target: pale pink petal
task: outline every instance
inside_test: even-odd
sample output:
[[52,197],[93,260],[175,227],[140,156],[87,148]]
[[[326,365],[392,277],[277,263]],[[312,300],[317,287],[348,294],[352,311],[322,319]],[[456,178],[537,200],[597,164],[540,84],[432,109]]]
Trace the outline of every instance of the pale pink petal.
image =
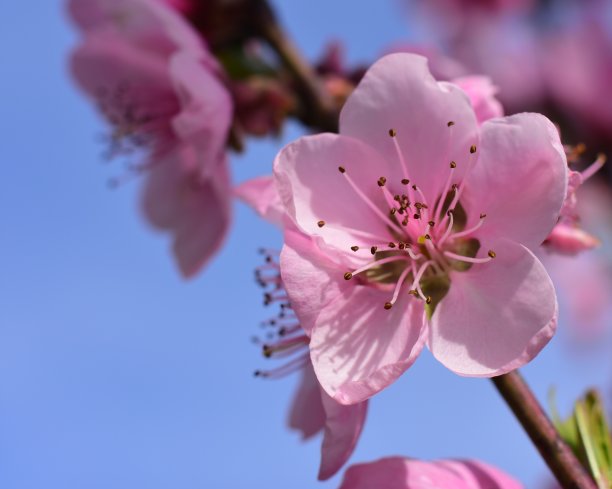
[[[384,242],[388,241],[388,218],[378,214],[356,193],[347,180],[347,175],[354,181],[362,192],[380,209],[386,208],[383,193],[377,182],[382,175],[390,179],[392,170],[377,152],[358,140],[331,134],[323,134],[314,136],[303,137],[285,147],[276,158],[274,166],[276,185],[288,215],[302,231],[312,236],[319,236],[326,244],[344,252],[349,252],[352,245],[365,245],[368,249],[378,237]],[[346,175],[339,171],[339,165],[346,169]],[[323,227],[318,226],[320,221],[324,223]]]
[[497,87],[493,84],[490,78],[482,76],[466,76],[450,80],[455,84],[459,86],[468,96],[474,109],[478,123],[481,124],[487,120],[498,117],[502,117],[504,113],[503,107],[499,101],[495,96],[498,91]]
[[474,264],[467,272],[453,272],[451,279],[451,286],[447,294],[437,306],[430,325],[429,346],[434,356],[447,367],[460,375],[478,377],[488,377],[500,375],[523,365],[535,357],[551,338],[555,331],[557,322],[557,304],[554,287],[545,269],[538,259],[525,246],[506,240],[501,240],[495,243],[496,258],[485,264]]
[[534,249],[543,242],[557,222],[566,195],[567,181],[567,167],[566,158],[555,126],[545,117],[539,114],[520,114],[483,123],[478,162],[467,178],[462,200],[472,218],[477,220],[480,212],[487,216],[477,235],[484,247],[486,242],[501,237],[512,239]]
[[68,4],[68,10],[75,23],[82,29],[86,31],[105,31],[115,36],[119,36],[147,51],[152,55],[168,57],[178,49],[187,50],[198,55],[205,56],[212,61],[212,56],[207,54],[202,39],[182,17],[170,7],[157,0],[70,0]]
[[[470,145],[477,144],[477,125],[474,112],[465,93],[454,85],[436,81],[429,72],[426,58],[408,53],[397,53],[383,57],[372,66],[347,101],[340,115],[340,133],[362,140],[377,150],[396,167],[401,167],[394,143],[387,132],[392,128],[398,132],[396,137],[408,168],[409,178],[422,189],[426,197],[434,203],[448,174],[449,162],[453,159],[457,164],[456,174],[459,179],[468,166]],[[452,120],[455,126],[447,127]]]
[[322,397],[322,392],[313,370],[312,366],[309,362],[302,371],[301,380],[290,407],[288,423],[289,427],[300,432],[303,440],[310,438],[319,432],[323,430],[326,420],[326,413],[323,406]]
[[185,147],[167,156],[165,160],[156,163],[148,174],[143,195],[143,210],[146,218],[153,226],[169,233],[172,237],[172,250],[183,277],[189,278],[196,274],[220,248],[224,240],[231,217],[231,194],[226,162],[220,162],[214,177],[203,180],[193,168],[196,156],[192,148]]
[[351,287],[345,289],[340,296],[323,307],[315,322],[311,335],[310,351],[315,372],[322,386],[331,397],[343,404],[353,404],[366,400],[392,383],[414,362],[421,351],[426,337],[423,304],[406,293],[401,295],[391,310],[385,310],[384,305],[391,297],[391,291],[384,291],[370,286],[351,283]]
[[321,454],[321,462],[318,476],[318,480],[326,480],[335,475],[346,462],[353,452],[361,434],[366,417],[368,405],[367,401],[347,406],[339,403],[330,397],[321,389],[321,394],[326,416],[325,430]]
[[331,260],[327,253],[323,253],[312,239],[292,229],[286,229],[284,238],[285,243],[280,256],[280,263],[283,282],[293,308],[300,321],[300,325],[305,331],[309,335],[321,310],[329,303],[336,301],[346,289],[352,285],[343,278],[345,271],[341,266]]
[[438,466],[447,468],[461,477],[464,482],[467,489],[522,489],[522,485],[507,474],[497,468],[479,461],[473,460],[444,460],[437,462]]
[[575,255],[580,252],[590,250],[601,245],[601,241],[593,235],[574,225],[569,224],[559,223],[553,229],[547,238],[544,244],[547,249],[556,253],[568,255]]
[[186,52],[181,52],[172,56],[170,60],[169,69],[181,107],[181,111],[171,122],[177,137],[181,140],[192,144],[198,153],[198,165],[202,170],[202,174],[207,176],[215,171],[217,163],[225,149],[229,129],[232,119],[232,102],[228,91],[220,82],[218,78],[201,60]]
[[261,217],[267,221],[281,227],[283,223],[284,209],[277,190],[273,176],[260,176],[247,181],[241,184],[234,189],[234,194],[253,209]]
[[501,471],[484,463],[476,461],[439,461],[429,462],[399,457],[388,457],[369,463],[360,464],[351,466],[346,472],[340,489],[478,489],[521,489],[522,485]]

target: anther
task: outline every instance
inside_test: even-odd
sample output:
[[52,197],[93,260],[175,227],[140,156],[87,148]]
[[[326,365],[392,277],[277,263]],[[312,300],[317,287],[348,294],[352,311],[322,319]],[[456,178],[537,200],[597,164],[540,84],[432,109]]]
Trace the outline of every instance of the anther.
[[428,304],[431,304],[432,300],[431,296],[427,296],[425,301],[427,305]]
[[397,211],[397,209],[395,208],[391,208],[390,211],[390,215],[394,215]]
[[489,250],[488,252],[488,256],[491,258],[496,258],[496,254],[493,250]]
[[405,185],[408,185],[410,182],[410,180],[405,178],[401,180],[401,183]]
[[339,166],[338,169],[340,173],[345,173],[346,171],[346,170],[343,166]]
[[325,221],[321,220],[317,222],[318,227],[321,228],[325,225]]
[[456,192],[459,187],[458,184],[453,184],[451,187],[452,191],[455,192]]
[[374,255],[377,251],[377,246],[372,246],[370,250],[371,254]]
[[481,213],[479,217],[481,218],[479,219],[483,219],[487,217],[487,214],[485,213]]
[[398,245],[398,247],[400,250],[404,250],[406,246],[404,243],[400,242]]
[[451,161],[450,164],[450,168],[452,169],[456,168],[457,165],[455,161]]
[[419,215],[421,214],[415,213],[413,216],[414,219],[420,219],[421,216]]
[[446,214],[449,218],[453,213],[454,212],[453,209],[449,209],[446,213]]
[[396,246],[394,242],[389,242],[388,245],[389,248],[395,248],[395,246]]
[[355,245],[356,246],[351,246],[350,250],[351,249],[354,253],[355,252],[359,250],[359,247]]
[[435,222],[433,221],[429,221],[428,224],[431,228],[432,227],[435,225]]
[[391,309],[393,305],[391,302],[386,302],[384,305],[384,309],[387,310]]
[[407,217],[400,223],[404,226],[407,226],[408,224],[408,217]]
[[384,177],[380,177],[377,182],[379,187],[383,187],[386,183],[386,178]]
[[476,145],[472,145],[470,148],[470,153],[473,154],[475,153],[477,149]]
[[400,202],[400,196],[401,195],[397,194],[395,195],[394,195],[393,199],[398,202]]
[[455,122],[454,121],[450,121],[447,123],[447,127],[451,127],[455,125]]
[[424,237],[426,240],[431,240],[431,236],[429,234],[425,234]]
[[351,272],[346,272],[344,275],[344,279],[346,280],[350,280],[352,277],[353,276]]
[[263,345],[262,350],[264,357],[269,358],[271,357],[273,352],[269,345]]
[[417,191],[417,186],[413,184],[412,187],[413,190],[416,191]]
[[389,136],[393,138],[397,135],[397,131],[395,129],[391,128],[388,132]]
[[409,294],[414,296],[417,297],[418,295],[418,291],[416,289],[412,289],[408,291]]

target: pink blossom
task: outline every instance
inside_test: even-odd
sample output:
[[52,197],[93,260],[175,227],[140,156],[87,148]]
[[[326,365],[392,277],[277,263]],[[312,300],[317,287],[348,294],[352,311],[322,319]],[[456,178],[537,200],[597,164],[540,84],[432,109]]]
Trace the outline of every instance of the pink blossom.
[[232,104],[229,94],[219,79],[213,59],[187,24],[169,8],[156,1],[134,0],[119,2],[112,0],[88,2],[75,0],[70,3],[70,9],[79,25],[86,29],[85,39],[72,55],[72,72],[80,87],[93,98],[102,114],[112,126],[107,154],[108,158],[127,157],[129,174],[148,172],[144,195],[145,216],[154,227],[164,230],[172,236],[174,256],[184,277],[191,277],[203,266],[219,247],[225,235],[230,217],[230,195],[225,147],[232,118]]
[[564,111],[570,120],[576,123],[576,129],[583,132],[586,128],[592,138],[594,132],[605,135],[612,135],[612,100],[609,95],[612,84],[612,40],[609,29],[600,20],[606,16],[605,12],[599,12],[597,20],[578,17],[579,22],[569,27],[557,30],[545,40],[546,55],[544,59],[548,85],[554,98]]
[[436,488],[469,489],[521,489],[522,485],[517,481],[497,468],[479,461],[465,460],[444,460],[429,462],[399,457],[388,457],[373,462],[360,464],[351,466],[345,473],[340,489],[372,489],[376,488],[395,489],[431,489]]
[[468,96],[474,109],[478,123],[481,124],[490,119],[503,116],[504,112],[503,107],[496,97],[498,90],[493,84],[490,78],[482,76],[476,76],[472,75],[453,79],[452,82],[464,90]]
[[557,130],[549,120],[538,114],[522,114],[488,121],[478,127],[474,111],[464,92],[453,84],[435,81],[428,71],[426,60],[417,55],[395,54],[384,57],[371,68],[341,111],[339,135],[326,134],[304,137],[284,148],[276,158],[274,170],[277,186],[287,214],[305,238],[288,228],[281,257],[282,276],[291,304],[310,339],[311,358],[318,380],[329,395],[344,405],[363,401],[390,384],[415,361],[425,343],[440,362],[459,375],[479,377],[497,376],[527,363],[546,345],[556,329],[557,303],[552,283],[542,264],[532,253],[548,235],[559,217],[567,186],[567,163]]
[[268,305],[274,303],[280,303],[280,314],[264,323],[268,330],[268,336],[272,335],[274,339],[268,338],[262,348],[264,355],[269,358],[278,357],[284,358],[293,357],[284,364],[272,370],[258,370],[256,376],[267,378],[277,378],[302,369],[301,382],[292,403],[288,422],[290,427],[300,432],[303,439],[307,439],[322,431],[324,432],[321,450],[321,459],[318,478],[324,480],[330,478],[341,468],[351,455],[359,439],[367,413],[367,401],[349,406],[340,404],[327,395],[321,388],[315,376],[308,354],[308,337],[303,331],[288,302],[277,264],[273,257],[274,253],[267,253],[266,263],[257,269],[256,278],[260,285],[266,290],[264,303]]

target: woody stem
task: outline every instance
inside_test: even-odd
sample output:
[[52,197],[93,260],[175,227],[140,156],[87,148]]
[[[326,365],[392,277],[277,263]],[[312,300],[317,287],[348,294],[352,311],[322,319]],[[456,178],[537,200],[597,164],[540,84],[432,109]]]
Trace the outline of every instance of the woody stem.
[[575,456],[570,448],[561,437],[546,414],[535,396],[518,371],[516,370],[492,379],[493,383],[512,411],[536,447],[548,466],[564,489],[597,489],[596,485],[586,470]]

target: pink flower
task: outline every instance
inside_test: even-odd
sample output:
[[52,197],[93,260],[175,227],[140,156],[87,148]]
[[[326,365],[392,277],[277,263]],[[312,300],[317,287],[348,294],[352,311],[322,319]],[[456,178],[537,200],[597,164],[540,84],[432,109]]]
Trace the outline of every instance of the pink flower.
[[495,96],[499,90],[493,84],[489,77],[477,76],[472,75],[453,79],[451,82],[457,85],[464,90],[468,96],[474,109],[478,123],[481,124],[490,119],[504,116],[504,111],[502,106]]
[[273,339],[268,339],[262,348],[264,355],[269,358],[277,356],[283,358],[294,357],[283,365],[275,369],[255,372],[257,376],[268,378],[277,378],[302,369],[302,379],[291,406],[288,426],[302,433],[303,440],[310,438],[320,432],[324,432],[321,450],[321,461],[318,476],[319,480],[325,480],[333,476],[345,463],[351,455],[359,439],[367,413],[367,401],[349,406],[340,404],[327,395],[321,388],[314,374],[308,355],[308,337],[304,333],[288,302],[277,263],[273,258],[274,253],[267,252],[265,264],[257,269],[256,278],[259,284],[266,290],[264,303],[268,305],[274,303],[280,303],[280,314],[264,323]]
[[464,489],[521,489],[522,485],[508,475],[496,468],[479,461],[442,460],[433,462],[426,462],[418,460],[399,457],[388,457],[369,463],[365,463],[351,466],[345,473],[340,489],[372,489],[376,488],[395,489],[431,489],[435,488]]
[[230,218],[230,194],[225,148],[232,117],[232,104],[229,94],[219,79],[216,63],[186,23],[169,8],[156,1],[134,0],[119,2],[112,0],[87,2],[75,0],[69,6],[79,25],[86,29],[85,39],[72,55],[72,69],[75,80],[95,101],[112,128],[107,157],[127,157],[131,174],[150,171],[145,185],[144,204],[145,216],[154,227],[167,231],[172,235],[174,254],[182,274],[187,278],[196,274],[218,249],[226,233]]
[[287,214],[306,239],[288,228],[281,258],[282,275],[291,304],[310,339],[311,358],[318,380],[329,395],[344,405],[363,401],[390,384],[415,361],[425,343],[439,361],[459,375],[479,377],[497,376],[527,363],[543,348],[556,330],[557,302],[550,278],[531,250],[537,248],[556,224],[567,190],[567,163],[557,130],[549,120],[536,113],[489,120],[479,127],[467,96],[455,85],[433,80],[423,57],[398,53],[381,59],[371,68],[341,111],[339,135],[326,134],[304,137],[282,149],[274,164],[276,183]]

